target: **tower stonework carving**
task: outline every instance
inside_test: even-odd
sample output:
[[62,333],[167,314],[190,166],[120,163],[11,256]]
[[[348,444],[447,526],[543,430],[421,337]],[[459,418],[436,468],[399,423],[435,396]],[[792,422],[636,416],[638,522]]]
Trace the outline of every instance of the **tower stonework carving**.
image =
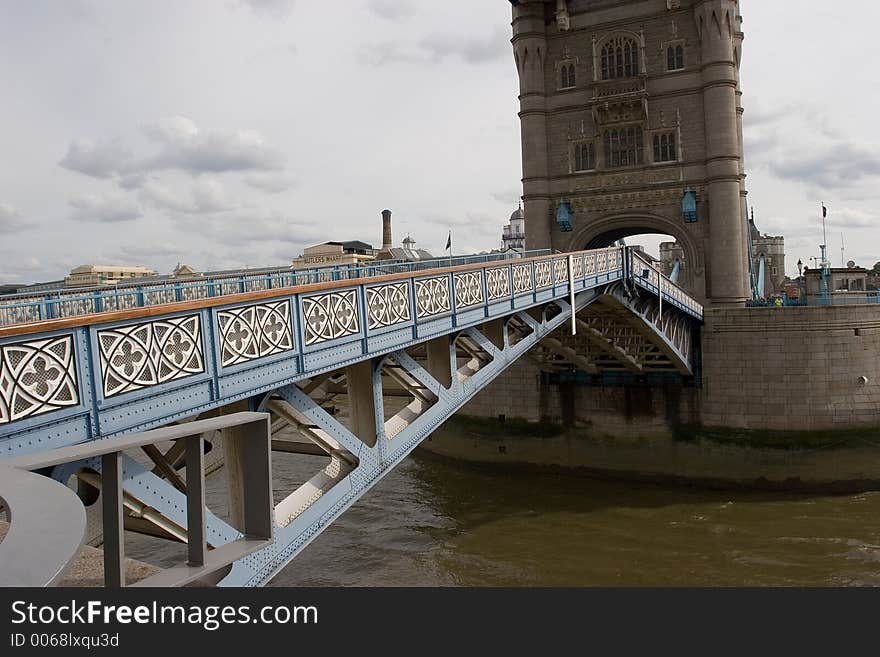
[[[513,50],[520,83],[524,207],[527,248],[552,248],[566,251],[603,246],[631,235],[650,233],[672,234],[685,255],[680,282],[693,293],[715,305],[742,305],[749,291],[745,176],[739,72],[743,39],[739,0],[513,0]],[[556,222],[561,205],[568,222]]]

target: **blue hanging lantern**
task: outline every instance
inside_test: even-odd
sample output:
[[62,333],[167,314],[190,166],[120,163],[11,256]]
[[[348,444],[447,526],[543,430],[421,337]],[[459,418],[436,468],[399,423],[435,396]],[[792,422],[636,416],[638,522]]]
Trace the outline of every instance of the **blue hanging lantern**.
[[572,214],[570,204],[566,201],[561,201],[557,207],[556,216],[556,221],[562,232],[572,232]]
[[697,205],[697,192],[689,188],[684,191],[682,199],[682,212],[685,223],[696,223],[698,220]]

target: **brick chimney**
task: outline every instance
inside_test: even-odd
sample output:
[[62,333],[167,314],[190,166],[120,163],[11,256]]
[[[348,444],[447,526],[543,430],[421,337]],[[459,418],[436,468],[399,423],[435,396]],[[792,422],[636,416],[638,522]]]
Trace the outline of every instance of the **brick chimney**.
[[392,212],[387,209],[382,212],[383,234],[383,239],[382,252],[390,252],[393,246],[392,235]]

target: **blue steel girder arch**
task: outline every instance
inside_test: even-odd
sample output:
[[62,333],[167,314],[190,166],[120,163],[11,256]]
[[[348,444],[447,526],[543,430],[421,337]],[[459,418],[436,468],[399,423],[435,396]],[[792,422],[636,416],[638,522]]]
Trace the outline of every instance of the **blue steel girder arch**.
[[[661,366],[668,364],[670,368],[685,376],[694,376],[694,324],[682,311],[674,307],[669,307],[664,311],[660,304],[650,295],[643,293],[628,293],[623,285],[614,285],[598,300],[609,302],[626,311],[621,316],[626,323],[633,328],[660,353],[665,361]],[[652,370],[645,362],[641,362],[645,372]]]
[[628,237],[643,234],[672,235],[683,248],[686,264],[683,271],[686,286],[697,298],[706,299],[706,260],[700,232],[703,227],[699,224],[685,225],[680,218],[671,218],[661,214],[641,210],[637,211],[616,212],[594,218],[575,229],[567,246],[568,251],[588,250],[606,247]]
[[[276,542],[236,564],[225,583],[261,584],[450,415],[518,358],[572,317],[571,299],[579,310],[622,281],[648,295],[662,294],[664,307],[677,307],[695,322],[702,321],[702,306],[655,272],[647,280],[633,274],[644,267],[639,255],[622,247],[554,256],[521,259],[306,286],[0,329],[0,460],[99,439],[108,439],[190,418],[243,400],[266,399],[266,409],[305,428],[309,449],[298,453],[325,454],[330,462],[306,484],[281,500],[276,509]],[[127,508],[153,510],[167,520],[167,529],[183,540],[186,536],[186,495],[167,480],[127,457],[122,464]],[[309,397],[308,387],[339,371],[368,393],[356,429],[346,428]],[[381,402],[383,387],[381,371],[393,362],[401,379],[421,401],[385,419]],[[220,517],[207,514],[208,545],[217,547],[242,537],[240,531]],[[430,344],[445,346],[449,382],[441,384],[444,357],[422,366],[406,350]],[[100,463],[65,466],[58,472],[61,479],[85,466],[98,472]],[[457,345],[466,357],[457,358]]]
[[[526,312],[517,313],[518,319],[532,328],[532,334],[514,344],[505,338],[504,347],[498,348],[476,328],[465,329],[461,334],[477,342],[492,358],[473,370],[466,365],[459,368],[449,389],[442,385],[423,367],[402,350],[382,358],[392,358],[436,395],[436,403],[428,405],[420,414],[407,418],[406,425],[391,436],[386,431],[388,423],[381,408],[382,378],[377,376],[382,361],[373,362],[377,441],[373,447],[369,446],[293,384],[275,392],[272,396],[283,398],[285,412],[300,416],[330,435],[344,437],[345,448],[357,453],[357,464],[342,476],[322,478],[321,485],[295,491],[276,506],[275,543],[236,564],[221,584],[225,586],[254,586],[266,583],[324,530],[328,525],[361,497],[435,429],[508,367],[568,319],[570,308],[567,301],[559,300],[560,312],[551,319],[538,320]],[[586,291],[577,296],[576,307],[580,309],[596,299],[596,292]],[[455,342],[450,341],[451,354],[454,358]]]
[[659,373],[676,373],[687,378],[694,377],[694,325],[687,315],[674,307],[661,308],[648,293],[616,284],[597,296],[596,300],[577,314],[577,335],[570,335],[563,329],[541,343],[545,363],[554,367],[575,367],[589,374],[600,374],[619,371],[638,376]]

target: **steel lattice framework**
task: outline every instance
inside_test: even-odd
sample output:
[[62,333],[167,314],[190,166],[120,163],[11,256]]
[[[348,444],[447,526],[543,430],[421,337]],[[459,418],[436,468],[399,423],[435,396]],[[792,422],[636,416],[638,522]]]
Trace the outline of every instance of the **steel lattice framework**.
[[[702,322],[702,307],[631,249],[615,248],[569,254],[500,261],[346,281],[334,281],[0,328],[0,459],[13,459],[101,439],[109,439],[221,412],[240,402],[273,416],[272,451],[322,458],[325,467],[274,505],[274,539],[269,545],[238,560],[220,584],[261,586],[453,413],[522,355],[539,346],[584,369],[618,367],[638,372],[671,370],[690,377],[694,370],[694,329]],[[187,541],[187,484],[179,474],[181,447],[163,451],[151,443],[142,447],[150,461],[120,454],[121,492],[128,524],[179,541]],[[205,544],[214,550],[247,537],[235,522],[205,513]],[[74,475],[100,489],[101,458],[56,466],[53,476],[65,484]],[[346,422],[325,410],[324,401],[334,386],[346,391],[351,414]],[[242,439],[232,428],[220,436],[205,436],[231,455]],[[388,385],[409,397],[407,405],[386,414]],[[549,337],[575,315],[578,339]],[[246,490],[231,487],[231,500],[247,498]],[[282,439],[280,428],[295,436]]]

